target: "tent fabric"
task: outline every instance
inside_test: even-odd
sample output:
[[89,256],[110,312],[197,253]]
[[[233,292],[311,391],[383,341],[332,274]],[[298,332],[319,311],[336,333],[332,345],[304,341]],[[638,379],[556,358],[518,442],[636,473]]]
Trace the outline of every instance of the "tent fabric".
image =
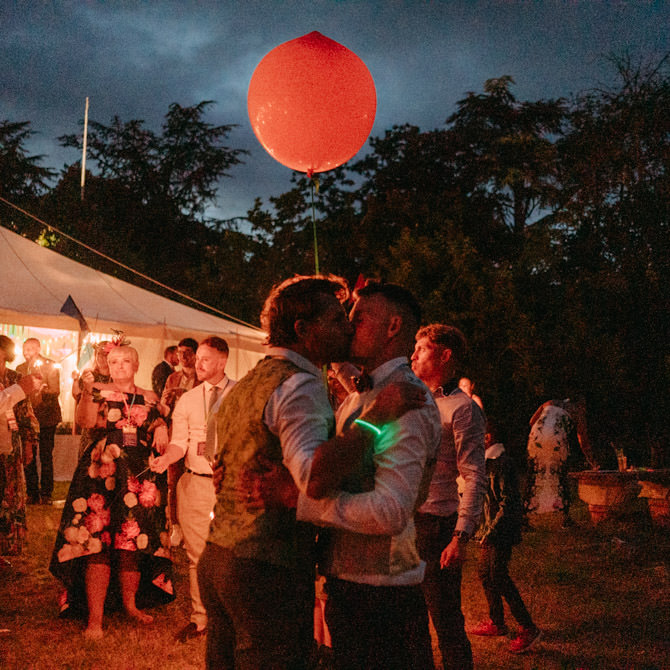
[[168,337],[175,340],[196,331],[202,333],[233,334],[250,343],[257,351],[263,336],[263,332],[180,304],[76,262],[1,227],[0,264],[5,281],[0,299],[0,318],[5,319],[8,313],[20,312],[33,320],[33,325],[56,328],[72,329],[74,322],[72,318],[59,312],[69,294],[89,322],[89,326],[96,331],[125,327],[127,332],[146,337]]
[[215,316],[173,301],[84,265],[43,247],[11,231],[0,227],[0,273],[3,289],[0,293],[0,323],[12,323],[27,326],[78,331],[79,325],[77,320],[59,311],[70,294],[93,332],[108,333],[113,329],[121,330],[130,338],[145,338],[156,341],[156,349],[161,355],[150,364],[158,363],[162,355],[162,345],[173,344],[187,336],[199,340],[209,335],[218,335],[226,340],[231,350],[229,359],[230,373],[239,378],[264,355],[262,331]]

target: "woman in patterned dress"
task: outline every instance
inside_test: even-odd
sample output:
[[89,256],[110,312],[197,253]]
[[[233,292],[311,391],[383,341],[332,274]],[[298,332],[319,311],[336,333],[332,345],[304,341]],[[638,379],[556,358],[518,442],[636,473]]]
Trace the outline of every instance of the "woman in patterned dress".
[[[0,429],[3,434],[0,440],[0,555],[21,555],[26,532],[26,487],[24,467],[31,459],[38,441],[39,425],[33,412],[29,399],[26,397],[12,407],[5,408],[0,417]],[[20,377],[16,371],[6,368],[6,363],[14,361],[14,342],[8,337],[0,334],[0,389],[6,389],[17,383]],[[4,559],[0,559],[0,564],[5,563]]]
[[527,504],[529,512],[543,513],[552,512],[562,512],[565,523],[569,523],[569,512],[571,497],[568,475],[568,457],[571,451],[579,450],[575,423],[564,407],[564,401],[552,400],[542,404],[534,414],[530,421],[531,428],[527,444],[528,466]]
[[102,623],[105,604],[116,590],[110,586],[117,579],[123,606],[128,615],[143,623],[151,623],[152,617],[140,610],[144,607],[173,600],[170,551],[165,512],[167,493],[166,477],[150,471],[149,464],[154,456],[164,450],[168,443],[167,427],[159,412],[159,400],[154,392],[138,388],[133,381],[139,365],[136,350],[126,345],[110,346],[107,358],[112,382],[95,384],[90,371],[82,375],[83,393],[75,415],[81,427],[106,429],[104,436],[91,444],[82,455],[69,490],[50,566],[51,572],[63,582],[66,588],[61,608],[62,615],[87,613],[88,621],[85,636],[95,639],[103,636]]

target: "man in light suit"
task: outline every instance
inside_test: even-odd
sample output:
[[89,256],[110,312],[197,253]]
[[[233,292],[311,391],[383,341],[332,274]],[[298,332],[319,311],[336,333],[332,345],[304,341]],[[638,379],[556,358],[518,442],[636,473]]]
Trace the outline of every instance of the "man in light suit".
[[207,627],[207,615],[200,596],[197,577],[197,564],[204,549],[209,531],[210,516],[216,500],[207,446],[208,425],[216,414],[222,399],[227,395],[235,383],[226,376],[225,371],[229,349],[225,340],[216,336],[211,336],[202,341],[196,352],[195,369],[199,385],[184,393],[177,402],[172,417],[172,429],[170,443],[165,453],[154,460],[151,466],[153,471],[161,473],[170,465],[184,457],[185,469],[177,485],[177,516],[189,561],[189,570],[192,611],[189,623],[177,633],[176,639],[181,642],[204,635]]

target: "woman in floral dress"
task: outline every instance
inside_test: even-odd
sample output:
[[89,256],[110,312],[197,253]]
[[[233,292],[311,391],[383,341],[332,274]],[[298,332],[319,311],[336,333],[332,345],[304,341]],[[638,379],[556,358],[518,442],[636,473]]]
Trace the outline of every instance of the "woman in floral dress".
[[169,537],[166,526],[165,504],[167,499],[167,484],[165,476],[154,473],[149,468],[150,461],[167,446],[167,428],[158,410],[158,398],[155,393],[135,387],[134,379],[139,363],[136,350],[124,344],[110,347],[108,362],[112,381],[108,384],[94,383],[91,372],[82,374],[83,394],[77,409],[77,423],[88,428],[105,428],[106,434],[88,447],[81,457],[69,490],[50,566],[51,572],[63,582],[66,588],[60,614],[82,614],[87,610],[88,622],[85,634],[89,639],[103,636],[102,623],[105,603],[116,589],[107,588],[117,580],[123,606],[128,614],[143,623],[151,623],[152,617],[139,610],[144,607],[173,599]]
[[575,424],[570,415],[563,406],[564,401],[552,400],[543,403],[530,420],[531,428],[527,445],[528,465],[527,503],[529,512],[543,513],[552,512],[562,512],[565,523],[569,523],[569,511],[571,499],[567,465],[569,453],[579,449]]

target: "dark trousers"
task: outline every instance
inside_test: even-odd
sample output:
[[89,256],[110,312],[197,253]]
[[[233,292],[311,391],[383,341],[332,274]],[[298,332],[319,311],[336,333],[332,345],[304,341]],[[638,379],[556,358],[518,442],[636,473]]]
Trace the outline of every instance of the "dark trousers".
[[419,586],[370,586],[327,577],[326,586],[327,596],[325,616],[332,640],[334,667],[339,670],[434,670],[434,666],[426,606]]
[[206,669],[215,670],[306,670],[313,642],[314,576],[309,570],[293,570],[261,561],[237,558],[231,551],[208,542],[198,562],[198,580],[201,597],[207,613]]
[[500,627],[504,625],[504,614],[503,597],[507,602],[513,616],[522,627],[527,628],[534,627],[532,619],[515,585],[508,572],[508,566],[511,556],[512,546],[508,544],[497,546],[486,543],[482,547],[478,568],[478,572],[489,606],[489,614],[493,623]]
[[457,521],[457,513],[445,518],[429,514],[416,514],[415,521],[417,536],[417,546],[421,557],[426,563],[426,573],[422,586],[424,596],[437,636],[445,670],[470,670],[473,666],[472,652],[470,643],[465,632],[465,623],[461,608],[461,581],[462,571],[460,566],[441,569],[440,564],[441,554],[450,541]]
[[36,454],[28,466],[24,469],[26,480],[27,494],[29,498],[37,498],[41,495],[44,497],[51,497],[54,485],[53,472],[53,455],[56,426],[40,426],[39,445],[40,475],[38,475]]

